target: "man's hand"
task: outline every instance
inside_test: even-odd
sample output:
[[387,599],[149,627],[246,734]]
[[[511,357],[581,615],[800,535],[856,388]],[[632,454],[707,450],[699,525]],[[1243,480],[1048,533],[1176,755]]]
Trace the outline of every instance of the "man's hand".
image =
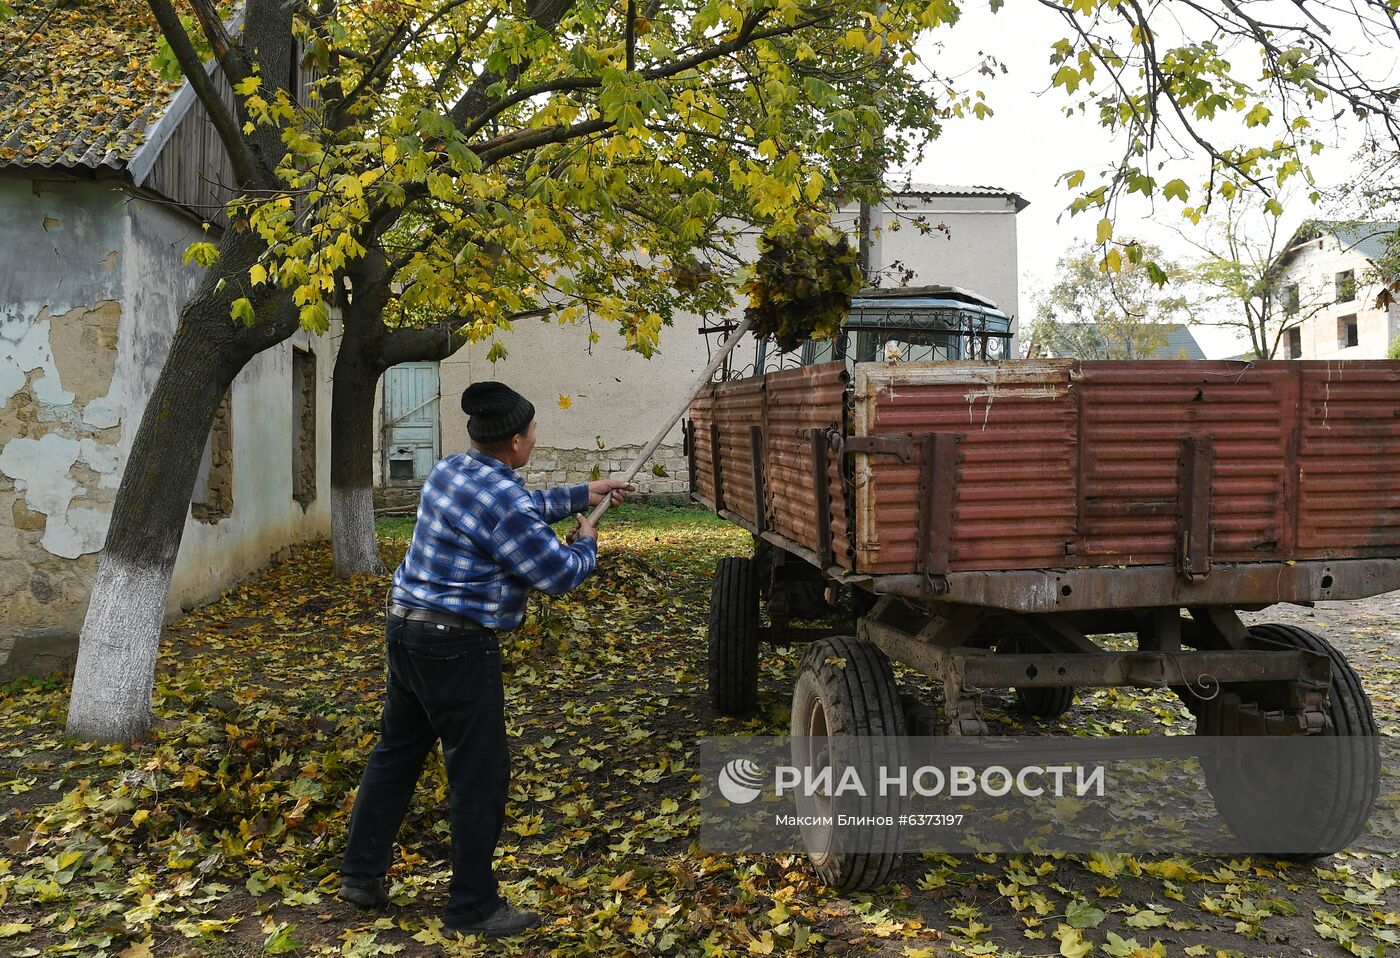
[[567,535],[566,540],[571,545],[581,538],[590,538],[596,540],[597,536],[596,527],[581,513],[574,516],[578,526]]
[[599,505],[605,498],[611,497],[611,505],[615,506],[623,503],[628,493],[636,491],[635,485],[616,479],[601,479],[589,483],[589,503],[590,507]]

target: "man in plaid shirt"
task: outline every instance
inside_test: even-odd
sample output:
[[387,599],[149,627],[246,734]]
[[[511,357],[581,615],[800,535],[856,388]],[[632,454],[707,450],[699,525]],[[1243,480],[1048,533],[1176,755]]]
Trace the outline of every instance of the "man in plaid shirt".
[[[509,935],[537,925],[538,914],[512,908],[500,895],[491,862],[503,820],[510,772],[497,631],[519,627],[531,588],[556,595],[577,587],[596,567],[596,532],[581,512],[608,497],[619,504],[632,487],[614,479],[530,493],[513,470],[526,464],[535,444],[534,406],[501,383],[474,383],[461,397],[474,449],[440,460],[424,483],[411,548],[394,574],[386,615],[386,652],[389,674],[380,735],[362,778],[348,830],[340,898],[364,907],[380,907],[388,901],[386,878],[396,833],[408,807],[428,751],[441,738],[449,782],[453,870],[444,928],[470,934]],[[549,524],[575,514],[579,524],[569,543],[561,542]]]

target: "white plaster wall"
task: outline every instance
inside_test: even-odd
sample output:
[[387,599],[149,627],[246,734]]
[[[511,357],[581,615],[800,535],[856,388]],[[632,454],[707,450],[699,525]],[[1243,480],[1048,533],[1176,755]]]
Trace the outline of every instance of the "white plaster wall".
[[[615,328],[599,325],[600,342],[589,348],[587,326],[531,321],[517,323],[512,332],[501,335],[509,356],[493,364],[485,359],[490,342],[467,347],[440,365],[441,454],[447,455],[469,446],[465,416],[458,405],[461,391],[474,380],[500,380],[530,398],[537,408],[538,447],[550,450],[596,449],[599,440],[608,448],[643,445],[684,401],[708,358],[701,317],[678,313],[672,326],[663,330],[659,351],[649,360],[625,350]],[[903,198],[887,202],[876,222],[871,264],[886,286],[899,284],[894,272],[896,259],[916,273],[908,285],[940,284],[960,286],[988,297],[1010,312],[1019,301],[1014,200],[998,197],[934,197],[926,204]],[[838,212],[834,221],[854,237],[859,208],[853,203]],[[752,367],[756,351],[751,338],[735,347],[735,368]],[[757,231],[748,232],[737,251],[746,263],[756,258]],[[919,216],[950,229],[924,235],[912,221]],[[677,426],[666,436],[666,445],[679,445],[682,433]],[[742,301],[726,317],[737,321],[743,314]],[[560,409],[560,395],[572,397],[571,409]],[[376,483],[380,482],[381,455],[375,456]]]
[[[233,508],[230,516],[210,525],[188,516],[166,610],[171,614],[213,599],[234,582],[256,571],[286,545],[329,534],[330,341],[299,332],[294,339],[259,354],[234,380],[231,399],[233,454]],[[180,309],[198,282],[199,269],[179,265],[185,247],[200,236],[200,226],[160,205],[132,199],[127,209],[124,266],[128,310],[140,323],[124,325],[118,365],[127,388],[122,451],[128,451],[178,322]],[[319,396],[317,414],[317,497],[306,510],[292,497],[292,345],[310,348],[318,357]]]
[[[0,438],[0,483],[8,483],[27,508],[47,516],[40,548],[53,556],[70,560],[99,551],[106,529],[105,511],[82,504],[83,489],[68,475],[76,467],[88,467],[99,475],[100,489],[115,489],[119,478],[119,460],[103,432],[117,423],[123,395],[115,378],[105,396],[87,395],[73,379],[89,379],[83,358],[70,346],[70,354],[55,356],[56,325],[68,322],[67,314],[101,309],[115,315],[122,296],[122,274],[116,265],[122,241],[121,220],[122,195],[104,184],[36,181],[0,178],[0,218],[7,226],[0,248],[0,408],[6,407],[28,384],[37,405],[35,427],[17,436],[14,422],[6,423]],[[69,369],[70,381],[65,385],[60,366]]]
[[[1019,295],[1015,200],[1001,197],[931,197],[925,202],[914,197],[894,197],[882,205],[872,256],[872,266],[883,273],[885,286],[951,285],[960,287],[990,299],[1014,319]],[[906,283],[900,282],[897,263],[914,271],[915,276]],[[926,235],[916,221],[921,217],[929,227],[947,226],[947,232],[935,229]]]
[[[1371,279],[1372,264],[1364,255],[1354,250],[1343,250],[1334,236],[1325,234],[1299,251],[1284,272],[1280,285],[1299,284],[1300,310],[1306,317],[1300,326],[1303,359],[1377,359],[1386,357],[1389,344],[1400,329],[1400,312],[1393,306],[1388,309],[1377,308],[1375,304],[1381,287]],[[1335,273],[1354,269],[1357,286],[1356,299],[1345,303],[1335,303]],[[1354,347],[1342,347],[1339,342],[1338,324],[1341,317],[1355,314],[1357,318],[1359,343]],[[1280,356],[1286,357],[1286,343],[1280,348]]]

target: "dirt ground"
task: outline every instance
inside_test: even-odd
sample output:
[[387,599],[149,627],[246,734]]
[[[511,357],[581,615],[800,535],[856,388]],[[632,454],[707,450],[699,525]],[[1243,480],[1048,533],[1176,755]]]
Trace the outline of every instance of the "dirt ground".
[[[868,894],[837,895],[815,883],[801,856],[711,855],[697,845],[700,788],[694,763],[700,735],[783,733],[800,650],[765,650],[759,714],[745,721],[716,716],[705,694],[705,638],[710,574],[718,557],[748,551],[746,535],[695,510],[622,509],[604,531],[601,573],[571,596],[534,602],[527,625],[507,642],[507,700],[515,774],[497,869],[507,895],[545,915],[544,927],[509,943],[442,937],[438,918],[447,884],[446,786],[439,757],[431,757],[391,869],[392,907],[381,913],[361,912],[334,899],[345,824],[365,755],[374,742],[382,684],[382,578],[335,582],[325,545],[305,547],[169,629],[156,687],[157,733],[147,744],[103,747],[69,741],[61,734],[69,685],[61,678],[16,683],[0,692],[0,947],[15,955],[541,955],[756,955],[1213,956],[1385,955],[1400,941],[1400,871],[1392,858],[1339,855],[1309,864],[1162,854],[907,856],[890,885]],[[1253,619],[1296,622],[1324,632],[1362,671],[1383,735],[1400,735],[1400,595],[1352,603],[1270,610]],[[1171,725],[1190,721],[1168,694],[1117,691],[1086,694],[1057,727],[1071,734],[1118,734],[1153,716]],[[391,568],[407,546],[405,524],[385,523],[381,545]],[[1018,727],[1002,699],[988,711],[996,728]]]

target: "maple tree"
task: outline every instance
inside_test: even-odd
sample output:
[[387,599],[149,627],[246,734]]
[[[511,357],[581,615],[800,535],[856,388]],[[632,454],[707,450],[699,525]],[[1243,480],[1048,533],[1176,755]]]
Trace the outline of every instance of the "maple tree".
[[[94,738],[140,735],[149,727],[150,680],[169,581],[204,438],[226,387],[250,358],[303,327],[324,332],[350,265],[377,248],[389,255],[403,308],[438,318],[461,315],[467,339],[494,338],[517,314],[544,307],[557,320],[616,324],[629,347],[649,355],[669,315],[679,307],[704,312],[731,299],[733,264],[724,251],[737,223],[794,228],[803,212],[820,215],[836,194],[875,199],[882,171],[910,164],[946,117],[988,113],[983,97],[952,88],[924,65],[916,45],[921,32],[957,21],[953,2],[737,0],[600,4],[578,0],[534,0],[510,11],[472,0],[319,0],[309,3],[246,0],[236,34],[209,0],[149,0],[170,53],[195,90],[231,160],[242,197],[230,207],[234,227],[188,251],[208,270],[189,304],[140,426],[118,494],[83,633],[69,728]],[[1371,80],[1302,2],[1297,17],[1273,24],[1232,3],[1139,5],[1135,0],[1042,1],[1063,14],[1068,35],[1052,43],[1052,83],[1069,96],[1067,109],[1093,110],[1126,146],[1094,187],[1083,170],[1067,174],[1075,212],[1097,211],[1105,266],[1118,270],[1127,244],[1113,241],[1113,206],[1126,192],[1165,197],[1196,217],[1210,199],[1306,174],[1307,156],[1319,147],[1309,116],[1341,103],[1394,136],[1393,89]],[[1191,146],[1202,180],[1157,182],[1160,149],[1172,137]],[[1366,21],[1384,36],[1396,32],[1386,0],[1364,0],[1353,12],[1320,10],[1322,16]],[[296,56],[320,76],[304,100],[284,81]],[[1231,44],[1255,48],[1262,78],[1226,59]],[[229,108],[203,65],[212,57],[237,94]],[[1225,114],[1241,118],[1243,134],[1216,136],[1209,125]],[[389,249],[406,216],[417,226]]]
[[1146,265],[1151,263],[1175,284],[1186,280],[1185,270],[1166,259],[1158,248],[1140,242],[1129,247],[1129,256],[1116,272],[1104,269],[1095,250],[1084,244],[1069,250],[1056,264],[1057,281],[1038,303],[1032,334],[1033,344],[1046,356],[1087,359],[1153,359],[1167,344],[1166,325],[1189,318],[1188,299],[1179,291],[1160,291]]
[[[904,135],[882,137],[881,156],[900,163],[927,137],[936,110],[934,92],[910,70],[916,32],[940,22],[940,10],[915,4],[712,4],[643,10],[550,0],[505,15],[494,6],[449,0],[423,5],[375,2],[291,6],[272,0],[248,0],[235,37],[209,2],[192,0],[185,18],[169,0],[151,0],[151,12],[230,156],[242,197],[230,205],[232,229],[191,246],[186,256],[206,267],[143,416],[117,498],[82,634],[68,728],[75,734],[108,739],[141,735],[149,728],[151,680],[164,604],[202,445],[220,396],[251,357],[303,328],[324,332],[344,273],[375,249],[384,253],[400,307],[413,314],[466,316],[463,335],[479,340],[508,327],[512,316],[544,305],[561,321],[616,322],[630,347],[648,355],[677,304],[702,309],[728,296],[705,250],[722,221],[792,223],[801,207],[821,208],[828,185],[840,185],[858,153],[891,118],[869,104],[872,87],[899,94]],[[297,55],[321,74],[306,102],[284,80]],[[236,93],[230,110],[202,65],[211,55]]]

